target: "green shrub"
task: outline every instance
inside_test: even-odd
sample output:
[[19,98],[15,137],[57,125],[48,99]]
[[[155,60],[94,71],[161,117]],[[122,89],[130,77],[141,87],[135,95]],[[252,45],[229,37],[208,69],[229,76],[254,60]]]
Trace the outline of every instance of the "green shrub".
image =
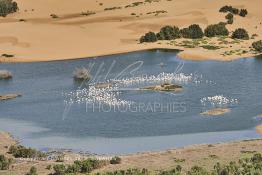
[[[257,153],[253,155],[251,159],[252,162],[255,163],[262,163],[262,155],[259,153]],[[261,166],[260,168],[262,168]],[[262,164],[261,165],[262,167]]]
[[100,161],[95,159],[86,159],[88,160],[79,161],[75,161],[74,163],[75,167],[73,168],[77,169],[78,167],[80,168],[80,172],[83,173],[89,173],[93,170],[101,167],[105,165],[105,162],[104,161]]
[[178,166],[175,167],[177,168],[165,171],[161,171],[158,175],[181,175],[181,172],[182,168],[179,164]]
[[76,173],[80,172],[81,168],[79,164],[74,164],[72,165],[68,165],[67,170],[66,168],[66,173]]
[[111,7],[103,9],[106,11],[111,10],[115,10],[123,8],[121,7]]
[[226,6],[228,5],[221,7],[219,11],[220,12],[224,13],[229,12],[232,8],[232,6]]
[[207,172],[208,171],[203,168],[198,166],[193,166],[195,167],[192,167],[190,171],[187,172],[187,175],[209,175],[209,173]]
[[149,32],[147,33],[143,36],[140,38],[140,43],[147,42],[156,42],[157,41],[157,37],[155,33],[153,32]]
[[248,13],[249,12],[245,9],[241,9],[239,15],[243,17],[245,17]]
[[227,24],[233,24],[233,18],[227,20]]
[[0,155],[0,170],[8,170],[10,165],[11,165],[12,161],[12,159],[9,159],[4,156],[5,155]]
[[221,7],[219,11],[220,12],[227,13],[225,12],[230,12],[234,14],[239,14],[239,9],[233,7],[231,6],[226,6],[228,5]]
[[192,39],[203,38],[204,34],[202,30],[199,25],[195,24],[194,24],[192,25],[191,25],[187,28],[185,28],[181,30],[180,31],[180,32],[184,38],[190,38]]
[[0,16],[4,17],[11,13],[17,12],[18,11],[18,7],[17,3],[11,0],[0,0]]
[[26,175],[37,175],[37,168],[33,166],[30,168],[29,174],[28,172]]
[[121,158],[116,156],[117,157],[113,157],[110,161],[110,164],[120,164],[121,162]]
[[232,36],[233,39],[245,39],[245,40],[249,39],[249,37],[248,33],[245,29],[241,28],[236,29],[233,33]]
[[66,173],[66,169],[65,165],[61,164],[56,164],[58,165],[54,165],[53,168],[54,172],[53,175],[65,175]]
[[229,32],[224,23],[218,23],[220,24],[215,24],[207,26],[207,27],[204,32],[205,36],[209,37],[222,36],[228,36],[229,34]]
[[259,52],[262,52],[262,40],[254,42],[253,41],[252,45],[255,50]]
[[46,157],[46,154],[45,154],[41,152],[31,148],[27,148],[23,146],[19,145],[18,146],[14,145],[13,145],[9,148],[9,152],[7,152],[11,154],[16,158],[41,158]]
[[228,25],[229,24],[233,24],[234,15],[232,13],[228,13],[225,17],[227,20]]
[[49,165],[45,168],[48,170],[51,170],[52,166],[53,165]]
[[164,28],[163,26],[158,34],[157,32],[157,36],[156,34],[158,40],[170,40],[180,38],[180,32],[178,27],[174,26],[175,27],[169,26],[165,26]]

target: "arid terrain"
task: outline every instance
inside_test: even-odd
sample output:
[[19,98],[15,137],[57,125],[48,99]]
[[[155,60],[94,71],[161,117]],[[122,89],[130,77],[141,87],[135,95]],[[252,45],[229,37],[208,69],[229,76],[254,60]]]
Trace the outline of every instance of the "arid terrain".
[[[99,0],[76,0],[72,1],[62,0],[17,0],[19,8],[19,12],[11,14],[4,18],[0,16],[0,55],[5,54],[13,55],[13,57],[1,57],[0,61],[17,62],[40,61],[71,59],[86,57],[91,57],[155,48],[168,48],[185,50],[179,54],[179,57],[187,59],[204,60],[208,59],[223,60],[227,61],[238,58],[253,56],[258,54],[250,51],[251,43],[262,38],[262,13],[259,7],[262,6],[262,0],[253,0],[251,4],[249,0],[222,0],[218,1],[202,0],[148,0],[144,1],[126,0],[109,0],[105,1]],[[235,42],[230,39],[213,38],[210,40],[206,38],[208,44],[221,47],[220,49],[214,50],[205,49],[201,47],[191,48],[186,48],[182,45],[186,42],[192,42],[191,40],[179,39],[174,42],[168,41],[164,41],[146,44],[139,44],[139,38],[145,33],[149,31],[157,32],[162,27],[166,25],[174,25],[181,28],[189,26],[191,24],[198,24],[203,28],[210,24],[214,24],[220,22],[225,22],[225,13],[219,13],[219,9],[225,5],[231,5],[237,8],[244,8],[248,10],[248,15],[244,18],[239,16],[235,16],[233,25],[226,25],[230,32],[237,28],[244,28],[248,31],[250,36],[257,34],[256,38],[239,42]]]
[[[156,171],[172,169],[177,165],[181,165],[185,171],[189,170],[192,166],[196,165],[205,167],[208,170],[212,168],[215,163],[219,162],[222,164],[228,163],[231,161],[237,160],[240,158],[250,157],[253,153],[262,153],[262,140],[261,139],[257,140],[253,140],[234,142],[227,143],[215,144],[192,145],[187,147],[176,149],[170,149],[165,151],[153,152],[147,152],[127,155],[121,156],[122,161],[121,164],[115,165],[108,165],[93,172],[102,172],[118,170],[125,170],[129,168],[137,168],[139,169],[146,168],[151,171]],[[49,165],[59,164],[53,161],[29,161],[18,159],[14,161],[16,161],[8,171],[0,171],[0,175],[22,175],[26,174],[29,170],[31,166],[36,166],[38,171],[38,175],[46,175],[52,171],[45,169]],[[0,131],[0,154],[3,154],[9,157],[13,157],[7,154],[8,148],[12,145],[17,143],[11,138],[9,134]],[[77,156],[73,153],[69,154],[67,152],[67,156],[72,159]],[[72,161],[65,161],[64,164],[72,163]]]

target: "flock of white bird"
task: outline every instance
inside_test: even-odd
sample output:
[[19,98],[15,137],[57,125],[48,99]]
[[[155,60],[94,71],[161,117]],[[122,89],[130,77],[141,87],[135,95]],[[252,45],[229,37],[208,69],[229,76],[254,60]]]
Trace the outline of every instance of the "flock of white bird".
[[118,85],[125,86],[135,85],[139,84],[152,83],[160,83],[169,82],[173,81],[179,83],[185,83],[194,81],[196,83],[200,80],[195,80],[193,74],[187,75],[186,75],[183,73],[175,74],[177,73],[164,73],[164,72],[154,76],[156,75],[147,75],[135,77],[119,79],[113,79],[110,81],[117,83]]
[[[96,87],[95,84],[90,85],[89,88],[86,88],[69,92],[70,93],[64,93],[63,95],[65,98],[64,102],[65,104],[69,104],[78,103],[76,104],[85,103],[101,103],[106,104],[111,106],[130,105],[134,103],[135,102],[124,100],[120,98],[119,98],[121,91],[120,93],[120,88],[122,87],[126,87],[131,85],[135,85],[149,83],[158,83],[169,82],[174,81],[180,83],[186,83],[194,80],[194,78],[193,74],[187,75],[186,75],[182,73],[177,74],[173,73],[162,73],[156,76],[154,75],[147,76],[135,77],[119,79],[114,79],[107,82],[111,82],[112,87],[109,87],[111,86],[100,88],[102,87]],[[196,80],[195,83],[197,83]]]
[[205,105],[210,104],[214,106],[217,105],[221,105],[234,104],[238,104],[238,99],[230,98],[228,98],[222,95],[218,95],[210,97],[205,97],[200,100],[202,105]]
[[73,91],[64,95],[66,98],[64,102],[66,103],[64,104],[71,104],[75,103],[79,104],[84,103],[99,103],[106,104],[110,106],[114,106],[129,105],[133,103],[130,101],[123,100],[119,98],[118,99],[120,92],[116,90],[119,88],[115,87],[112,87],[98,88],[92,85],[88,87],[90,88],[86,88],[79,90]]

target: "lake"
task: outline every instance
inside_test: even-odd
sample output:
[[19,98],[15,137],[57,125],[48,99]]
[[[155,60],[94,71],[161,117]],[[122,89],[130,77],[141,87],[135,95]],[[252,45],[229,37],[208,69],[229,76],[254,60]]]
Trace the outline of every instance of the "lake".
[[[255,126],[262,123],[262,119],[255,116],[262,114],[262,83],[261,79],[262,73],[262,59],[256,58],[250,58],[229,62],[207,61],[202,62],[182,60],[176,57],[177,52],[169,50],[150,50],[124,54],[105,56],[94,58],[62,61],[29,63],[0,63],[0,69],[10,70],[14,77],[10,80],[0,80],[0,93],[21,93],[22,97],[7,101],[0,101],[0,129],[11,132],[17,138],[21,139],[22,144],[43,150],[50,148],[65,148],[101,154],[124,154],[144,151],[159,150],[201,143],[213,143],[262,137],[255,132]],[[183,91],[178,93],[169,92],[143,91],[138,88],[162,83],[172,82],[183,86]],[[90,70],[92,77],[91,81],[80,83],[73,80],[73,71],[77,68],[85,67]],[[221,116],[205,117],[200,115],[200,113],[216,107],[230,108],[232,111]],[[99,83],[110,82],[111,87],[101,89],[95,86]]]

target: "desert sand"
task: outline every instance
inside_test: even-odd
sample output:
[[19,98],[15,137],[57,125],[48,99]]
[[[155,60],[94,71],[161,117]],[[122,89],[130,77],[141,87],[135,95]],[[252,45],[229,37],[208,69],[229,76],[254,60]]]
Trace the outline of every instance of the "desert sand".
[[[76,0],[72,1],[62,0],[16,0],[20,9],[17,13],[11,14],[4,18],[0,16],[0,55],[5,54],[13,55],[13,57],[0,57],[0,62],[19,62],[42,61],[60,60],[93,57],[104,55],[121,53],[156,48],[161,48],[180,49],[185,51],[179,53],[179,58],[199,60],[217,60],[228,61],[244,57],[249,57],[258,54],[250,51],[251,42],[262,39],[262,11],[258,7],[262,6],[262,0],[253,0],[251,4],[249,0],[221,0],[217,1],[203,0],[154,0],[151,2],[142,1],[145,3],[132,7],[126,8],[124,7],[137,1],[131,0],[109,0],[105,1],[99,0],[95,1],[91,0]],[[242,27],[248,30],[250,35],[255,34],[259,35],[254,39],[233,44],[224,44],[222,49],[214,50],[208,50],[200,47],[196,48],[187,48],[165,41],[143,44],[137,43],[140,36],[149,31],[157,32],[162,27],[166,25],[175,25],[182,28],[194,23],[198,24],[203,28],[209,24],[217,23],[225,20],[225,14],[217,12],[223,5],[232,5],[238,8],[246,8],[249,13],[245,18],[238,16],[234,16],[234,25],[227,25],[230,31],[237,28]],[[88,11],[97,13],[86,16],[81,14]],[[104,10],[104,8],[121,7],[121,9],[111,10]],[[155,15],[154,11],[161,11],[163,10],[167,12]],[[50,14],[55,14],[59,18],[52,18]],[[209,44],[218,44],[217,41],[210,41]],[[224,54],[232,51],[234,54]],[[242,53],[243,49],[248,52]],[[241,49],[241,53],[237,52]]]

